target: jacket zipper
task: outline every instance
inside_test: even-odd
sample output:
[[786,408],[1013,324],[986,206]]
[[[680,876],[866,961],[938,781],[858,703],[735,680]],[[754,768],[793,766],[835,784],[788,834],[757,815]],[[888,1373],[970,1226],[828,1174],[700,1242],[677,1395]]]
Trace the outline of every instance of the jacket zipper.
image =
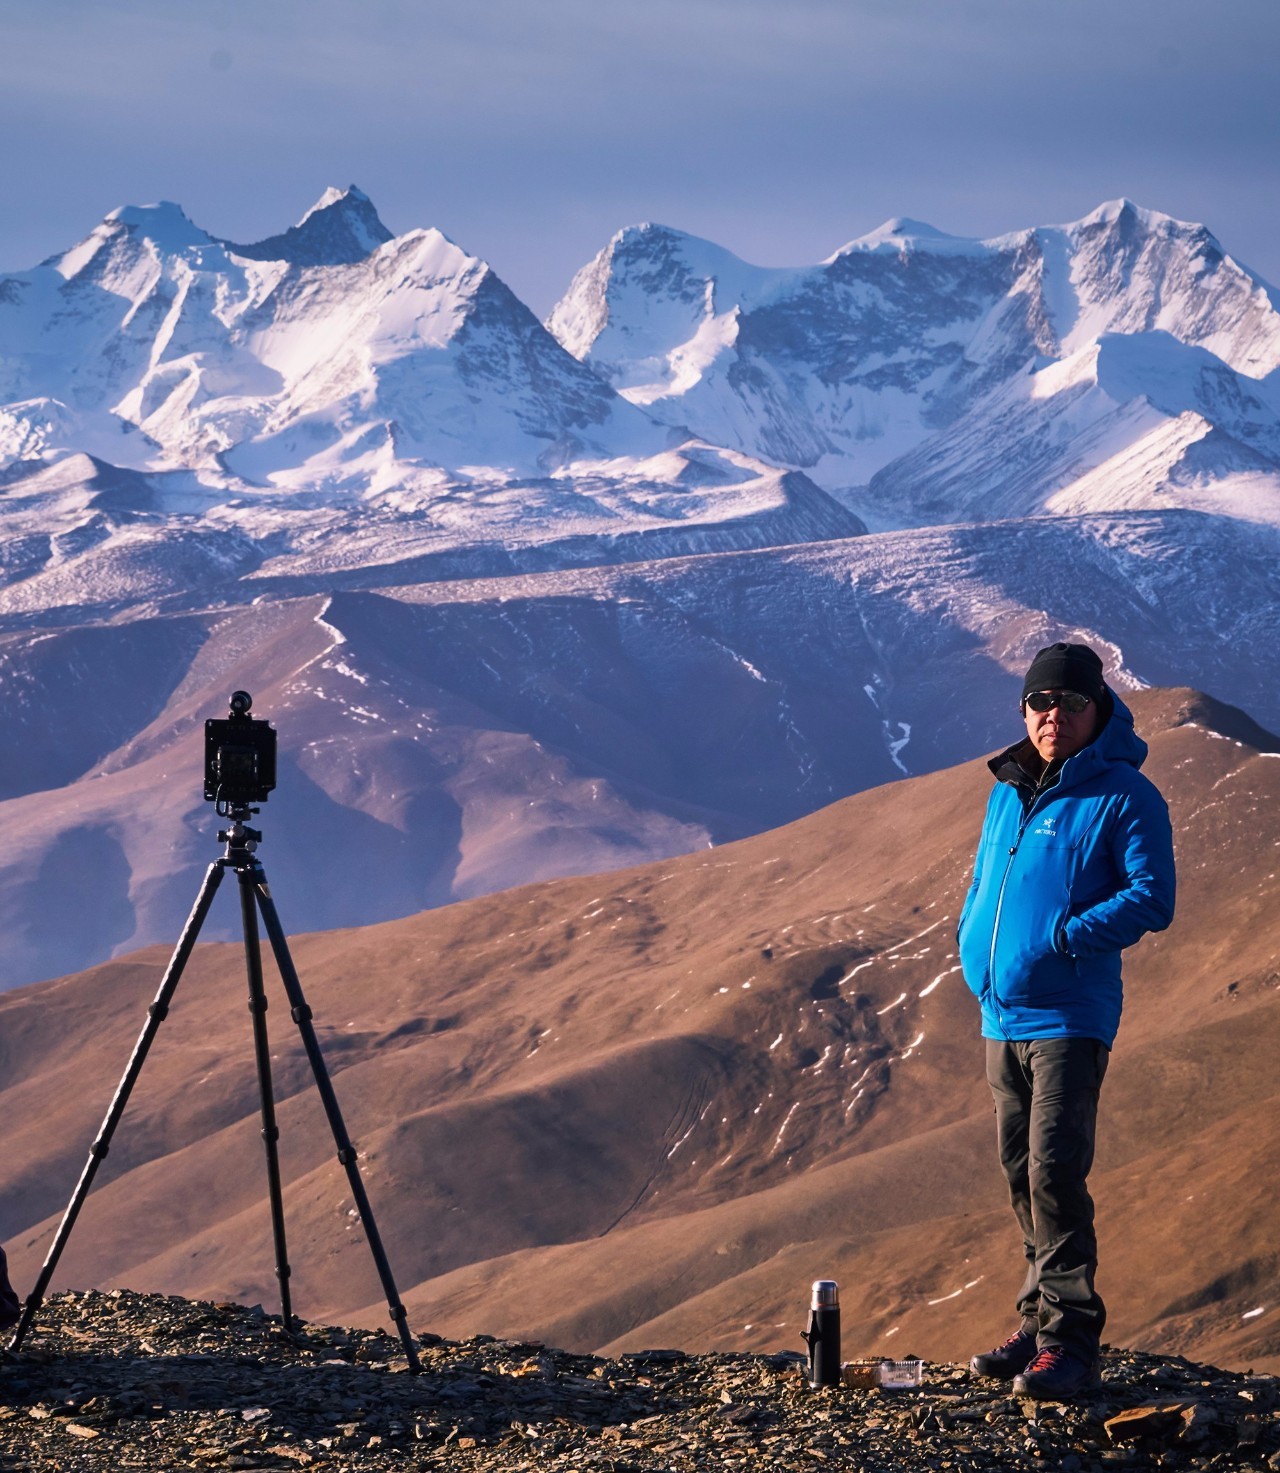
[[999,926],[1006,887],[1014,859],[1028,825],[1043,794],[1037,794],[1028,808],[1018,828],[1014,844],[1009,848],[1006,863],[997,897],[997,904],[993,924],[988,968],[992,996],[1001,1030],[1007,1034],[998,991],[996,987],[995,957]]

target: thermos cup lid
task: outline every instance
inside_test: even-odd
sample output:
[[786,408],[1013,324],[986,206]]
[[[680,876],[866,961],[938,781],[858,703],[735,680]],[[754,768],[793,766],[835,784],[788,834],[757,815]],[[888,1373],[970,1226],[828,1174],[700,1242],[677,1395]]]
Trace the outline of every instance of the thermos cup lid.
[[837,1307],[839,1303],[838,1283],[834,1280],[822,1279],[814,1282],[812,1286],[812,1295],[811,1308],[816,1309]]

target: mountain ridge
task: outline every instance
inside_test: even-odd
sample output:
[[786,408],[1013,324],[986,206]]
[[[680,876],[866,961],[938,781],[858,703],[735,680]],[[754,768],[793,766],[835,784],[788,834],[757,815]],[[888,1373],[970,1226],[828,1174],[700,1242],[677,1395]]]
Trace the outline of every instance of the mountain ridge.
[[1076,354],[1106,333],[1165,331],[1262,384],[1280,362],[1280,322],[1274,291],[1233,261],[1206,228],[1114,201],[1067,226],[1031,228],[979,242],[897,219],[847,244],[816,268],[753,268],[708,243],[661,226],[620,231],[578,278],[547,320],[567,345],[653,414],[687,424],[705,436],[803,469],[866,513],[849,488],[888,471],[936,432],[972,417],[974,435],[990,434],[978,409],[983,396],[1031,365]]

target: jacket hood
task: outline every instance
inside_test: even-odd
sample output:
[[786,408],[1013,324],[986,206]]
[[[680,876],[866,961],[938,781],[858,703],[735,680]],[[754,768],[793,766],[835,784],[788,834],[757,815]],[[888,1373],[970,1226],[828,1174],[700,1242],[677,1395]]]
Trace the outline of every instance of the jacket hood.
[[[1114,691],[1107,687],[1107,694],[1111,697],[1112,712],[1101,731],[1086,747],[1071,757],[1063,764],[1056,787],[1060,791],[1082,782],[1107,767],[1119,763],[1126,763],[1137,769],[1141,768],[1149,752],[1149,746],[1135,731],[1132,713]],[[1033,749],[1029,737],[1025,736],[988,762],[992,772],[999,776],[1004,765],[1010,761],[1021,764],[1019,758]]]

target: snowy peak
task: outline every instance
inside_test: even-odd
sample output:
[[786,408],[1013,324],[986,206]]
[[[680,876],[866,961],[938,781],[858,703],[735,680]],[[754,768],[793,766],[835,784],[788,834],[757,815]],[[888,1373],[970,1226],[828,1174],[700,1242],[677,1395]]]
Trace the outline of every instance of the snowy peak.
[[643,404],[694,385],[711,359],[736,338],[736,325],[744,304],[762,301],[795,275],[792,271],[755,267],[714,243],[658,224],[642,224],[625,228],[579,273],[546,322],[549,330],[572,355],[584,360],[634,402]]
[[906,216],[894,217],[880,227],[880,234],[942,239],[953,239],[954,237],[925,222],[918,221]]
[[1061,225],[1012,232],[984,239],[950,234],[927,223],[907,217],[894,217],[874,230],[847,243],[829,257],[829,261],[854,251],[898,250],[908,246],[937,252],[996,253],[1019,248],[1035,235],[1053,230],[1073,240],[1105,233],[1115,238],[1156,236],[1163,239],[1181,238],[1191,245],[1204,238],[1222,251],[1204,225],[1186,222],[1156,210],[1144,208],[1123,197],[1100,204],[1080,220]]
[[353,212],[372,212],[375,219],[377,218],[370,199],[357,185],[351,183],[345,191],[332,186],[328,187],[317,202],[304,214],[298,225],[302,226],[315,215],[340,207],[348,208]]
[[236,255],[255,260],[283,260],[298,266],[326,266],[355,264],[393,238],[368,197],[352,184],[343,192],[331,186],[296,224],[284,232],[249,245],[227,245]]
[[1037,232],[1049,276],[1056,271],[1057,281],[1050,288],[1062,351],[1068,355],[1108,331],[1128,334],[1164,331],[1188,345],[1205,348],[1237,371],[1260,379],[1280,365],[1280,313],[1267,286],[1228,255],[1207,227],[1139,207],[1127,199],[1106,202],[1077,223]]
[[394,243],[388,255],[402,272],[411,273],[413,281],[420,284],[425,281],[454,283],[462,294],[471,295],[482,276],[493,273],[487,263],[469,253],[436,228],[414,230],[393,239]]
[[144,259],[152,262],[217,245],[215,240],[192,222],[179,205],[166,201],[142,206],[123,206],[114,210],[81,242],[46,262],[68,281],[86,272],[93,278],[119,271]]
[[916,524],[1181,507],[1225,513],[1257,521],[1280,522],[1280,421],[1257,380],[1238,373],[1206,349],[1184,343],[1165,331],[1105,334],[1068,356],[1040,363],[997,387],[968,411],[875,475],[861,504],[871,524]]
[[623,228],[613,236],[605,252],[616,270],[647,276],[674,272],[681,277],[691,275],[704,276],[755,270],[727,249],[707,240],[659,223],[647,222]]
[[1099,227],[1117,227],[1128,230],[1178,232],[1202,231],[1204,227],[1193,222],[1185,222],[1159,211],[1143,208],[1125,196],[1101,204],[1079,221],[1062,228],[1078,232]]
[[848,243],[832,254],[823,264],[828,264],[846,255],[857,252],[899,252],[914,248],[921,248],[937,251],[959,251],[970,254],[984,249],[980,241],[948,234],[926,223],[906,217],[894,217],[876,229]]
[[[465,467],[491,466],[498,474],[552,468],[580,453],[613,455],[629,447],[651,454],[663,441],[660,432],[564,350],[482,259],[469,254],[433,228],[395,237],[337,273],[324,265],[298,266],[255,307],[231,324],[231,347],[246,349],[277,378],[278,391],[247,416],[245,397],[230,395],[209,410],[227,440],[224,465],[256,484],[382,489]],[[298,230],[308,230],[330,210],[353,208],[349,195],[313,212]]]
[[132,235],[150,240],[162,251],[175,253],[192,246],[202,246],[210,243],[212,238],[192,222],[179,205],[168,200],[149,205],[119,207],[108,214],[103,225],[121,227]]
[[1178,414],[1189,408],[1203,412],[1225,393],[1219,386],[1232,383],[1242,405],[1253,406],[1259,414],[1268,413],[1258,397],[1243,387],[1252,381],[1231,371],[1221,360],[1203,348],[1182,343],[1165,331],[1129,334],[1109,333],[1099,338],[1091,351],[1095,381],[1117,403],[1144,396],[1167,413]]
[[633,340],[633,347],[657,333],[665,338],[680,324],[695,330],[706,316],[733,310],[744,298],[757,296],[778,278],[791,274],[752,266],[721,246],[663,225],[649,223],[627,227],[613,236],[607,246],[575,276],[568,292],[553,311],[546,324],[563,345],[577,357],[585,357],[610,325]]

